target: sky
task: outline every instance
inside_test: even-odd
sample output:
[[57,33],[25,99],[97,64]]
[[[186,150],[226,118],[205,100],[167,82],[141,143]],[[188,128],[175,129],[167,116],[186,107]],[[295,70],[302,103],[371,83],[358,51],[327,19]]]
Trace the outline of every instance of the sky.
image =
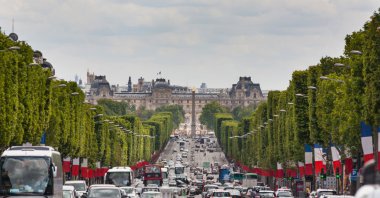
[[32,0],[0,0],[0,30],[8,34],[12,32],[12,19],[14,19],[14,30],[21,40],[27,41],[35,50],[40,50],[47,59],[55,67],[57,77],[67,80],[74,80],[75,75],[79,75],[85,83],[87,70],[98,75],[106,75],[108,81],[112,84],[126,85],[130,75],[133,83],[137,83],[137,79],[141,77],[148,81],[160,77],[170,79],[171,84],[193,87],[198,87],[204,82],[211,88],[229,88],[242,76],[250,76],[255,83],[260,83],[262,90],[282,90],[287,88],[292,72],[296,70],[305,70],[308,66],[318,64],[321,57],[328,56],[336,57],[343,54],[345,36],[361,29],[370,16],[380,8],[380,1],[376,0]]

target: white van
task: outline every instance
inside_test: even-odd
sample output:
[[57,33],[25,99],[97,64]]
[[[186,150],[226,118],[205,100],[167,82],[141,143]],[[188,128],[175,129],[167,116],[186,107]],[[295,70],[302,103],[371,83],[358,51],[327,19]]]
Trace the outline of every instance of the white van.
[[105,175],[104,180],[104,184],[113,184],[118,187],[127,186],[132,186],[132,185],[134,182],[134,175],[133,170],[129,167],[114,167],[111,169],[109,169]]
[[61,156],[59,152],[48,146],[14,146],[9,148],[2,153],[0,160],[0,189],[3,189],[0,192],[2,196],[16,196],[29,197],[27,196],[37,197],[41,196],[51,198],[55,198],[62,197],[63,180],[63,176]]

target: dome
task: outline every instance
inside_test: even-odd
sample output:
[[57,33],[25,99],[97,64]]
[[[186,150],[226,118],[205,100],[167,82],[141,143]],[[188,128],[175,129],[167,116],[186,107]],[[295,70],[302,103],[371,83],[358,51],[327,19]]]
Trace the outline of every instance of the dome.
[[53,69],[53,68],[52,64],[47,61],[44,61],[41,66],[42,68],[47,69]]

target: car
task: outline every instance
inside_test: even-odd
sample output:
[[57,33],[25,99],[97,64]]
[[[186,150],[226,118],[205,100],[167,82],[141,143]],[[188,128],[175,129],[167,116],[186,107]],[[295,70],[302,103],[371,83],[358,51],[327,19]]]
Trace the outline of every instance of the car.
[[173,153],[178,151],[175,149],[172,150]]
[[78,197],[78,195],[76,191],[75,190],[74,186],[68,185],[63,185],[62,188],[63,192],[62,190],[63,194],[63,198],[74,198]]
[[125,191],[113,185],[102,185],[98,184],[96,185],[92,185],[89,187],[87,192],[82,195],[82,198],[102,198],[106,197],[119,198],[127,198],[127,196],[125,193]]
[[69,181],[66,181],[64,185],[69,185],[74,187],[79,197],[83,195],[87,190],[87,185],[85,180],[73,180]]
[[214,185],[204,185],[202,195],[203,198],[206,197],[207,197],[208,192],[212,190],[218,189],[218,186]]
[[205,178],[208,180],[213,180],[214,178],[214,176],[213,175],[209,175]]
[[162,198],[162,194],[161,192],[149,191],[145,191],[147,192],[143,192],[141,195],[141,198]]
[[335,190],[329,189],[317,189],[316,193],[316,197],[319,198],[323,197],[321,196],[324,195],[335,195],[337,194]]
[[198,151],[203,152],[205,151],[204,148],[199,148],[201,149]]
[[138,195],[135,188],[133,187],[127,186],[129,187],[120,187],[121,189],[125,191],[125,192],[128,197],[129,198],[137,198],[138,196]]
[[274,191],[268,190],[260,190],[257,194],[256,196],[268,198],[274,198],[275,196],[275,195]]
[[229,192],[225,190],[217,189],[218,190],[214,190],[211,195],[210,198],[217,198],[215,197],[222,198],[230,198],[232,197],[230,192]]
[[241,192],[239,190],[235,189],[230,189],[226,191],[230,192],[231,197],[234,198],[241,198],[242,196]]
[[275,196],[276,194],[276,198],[286,198],[284,197],[289,198],[294,198],[294,197],[291,192],[292,191],[282,190],[278,190],[277,192],[276,190]]

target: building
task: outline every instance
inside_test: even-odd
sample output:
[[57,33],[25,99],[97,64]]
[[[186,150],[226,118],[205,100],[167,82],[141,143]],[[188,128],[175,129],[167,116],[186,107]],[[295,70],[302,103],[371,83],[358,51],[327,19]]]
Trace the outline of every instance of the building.
[[[137,84],[133,85],[132,92],[124,91],[123,90],[128,90],[127,86],[123,89],[113,87],[111,91],[109,84],[106,80],[105,76],[90,76],[91,90],[86,98],[91,103],[96,104],[97,99],[106,98],[118,101],[124,101],[134,105],[136,109],[143,106],[149,110],[154,110],[158,107],[165,105],[172,105],[177,104],[182,106],[186,114],[186,118],[190,119],[192,100],[191,89],[187,87],[171,85],[169,80],[162,78],[158,78],[148,83],[143,78],[139,78]],[[196,88],[195,101],[197,118],[199,118],[203,107],[208,103],[215,101],[219,102],[222,105],[232,109],[238,106],[247,106],[252,104],[256,105],[260,102],[267,99],[263,95],[259,84],[252,82],[251,77],[240,77],[238,82],[232,85],[232,88],[204,88]]]

